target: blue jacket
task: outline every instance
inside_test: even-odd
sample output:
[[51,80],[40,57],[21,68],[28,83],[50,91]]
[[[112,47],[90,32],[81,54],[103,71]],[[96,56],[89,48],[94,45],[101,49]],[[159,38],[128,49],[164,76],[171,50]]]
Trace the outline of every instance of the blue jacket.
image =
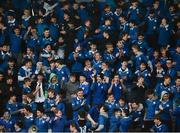
[[57,40],[59,36],[59,25],[57,24],[51,24],[48,26],[50,31],[50,36],[54,38],[53,39]]
[[52,132],[64,132],[65,130],[65,120],[62,116],[62,118],[54,119],[56,118],[53,119],[52,124]]
[[145,119],[152,120],[153,119],[155,115],[155,111],[156,107],[157,106],[159,101],[157,100],[155,100],[147,99],[145,103],[146,105],[146,110],[147,108],[146,113]]
[[26,117],[25,115],[24,120],[24,128],[27,132],[28,130],[34,123],[34,119],[33,115]]
[[40,43],[40,48],[43,49],[44,48],[46,44],[51,44],[49,45],[54,46],[55,45],[55,41],[51,36],[47,37],[42,36],[39,40],[40,40],[39,45]]
[[46,119],[48,118],[40,117],[36,117],[35,120],[34,124],[37,126],[38,130],[38,132],[48,132],[49,124],[48,120]]
[[165,86],[164,83],[160,83],[156,85],[155,90],[154,90],[156,95],[157,95],[160,99],[162,91],[167,91],[168,93],[172,93],[172,86],[171,85]]
[[83,70],[83,63],[82,63],[84,59],[84,53],[83,52],[79,52],[78,55],[77,60],[74,60],[74,52],[73,52],[69,55],[68,59],[72,64],[71,68],[71,72],[82,72]]
[[110,132],[118,132],[119,130],[120,121],[120,117],[116,117],[114,114],[113,116],[111,116],[110,120],[109,124],[110,122],[109,131]]
[[94,82],[93,84],[92,82],[91,89],[93,98],[93,102],[95,105],[98,104],[103,104],[105,101],[108,88],[108,84],[104,83],[102,83]]
[[151,128],[155,131],[153,132],[168,132],[168,129],[166,125],[165,124],[161,124],[158,126],[159,125],[155,125]]
[[128,132],[128,130],[132,122],[132,117],[128,117],[130,116],[126,117],[122,117],[120,120],[120,124],[119,131],[122,132]]
[[61,68],[57,68],[55,69],[55,73],[58,77],[59,82],[63,79],[61,78],[65,78],[65,82],[69,81],[70,73],[70,72],[67,66],[66,65],[62,65],[62,67]]
[[155,35],[155,33],[157,29],[157,24],[158,22],[156,18],[151,18],[148,16],[145,20],[147,28],[146,31],[146,35]]
[[112,87],[112,93],[116,101],[119,101],[119,99],[122,95],[123,91],[123,89],[120,83],[116,84],[115,86],[115,83]]
[[105,113],[100,113],[98,121],[99,126],[100,125],[104,125],[104,128],[99,131],[103,132],[107,132],[108,130],[109,124],[108,115]]
[[[168,101],[164,103],[160,101],[158,105],[156,107],[156,111],[160,111],[159,114],[161,119],[164,120],[168,120],[166,121],[171,120],[171,117],[170,112],[172,111],[173,107],[172,102],[170,101]],[[161,111],[159,107],[161,105],[163,109],[163,111]]]
[[11,34],[10,39],[10,50],[12,53],[16,53],[16,54],[21,52],[21,49],[22,37],[23,36],[19,35],[18,36],[14,34]]
[[170,42],[170,37],[172,33],[172,30],[168,24],[167,26],[163,27],[165,26],[160,26],[158,30],[159,35],[158,40],[158,44],[161,46],[167,46]]

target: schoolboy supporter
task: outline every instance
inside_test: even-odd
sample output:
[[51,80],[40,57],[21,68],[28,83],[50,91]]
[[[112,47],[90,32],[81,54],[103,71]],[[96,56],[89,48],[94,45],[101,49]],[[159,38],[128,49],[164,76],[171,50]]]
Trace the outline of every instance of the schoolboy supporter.
[[144,125],[145,131],[149,131],[149,130],[153,125],[153,120],[155,116],[155,112],[156,106],[157,106],[159,101],[158,100],[157,96],[154,95],[154,91],[150,89],[149,88],[146,92],[147,100],[146,98],[145,105],[145,112],[144,121]]
[[173,84],[174,82],[174,80],[176,76],[176,69],[174,68],[173,61],[172,59],[167,59],[166,62],[166,69],[167,67],[166,71],[166,75],[169,75],[171,78]]
[[96,72],[94,68],[92,66],[92,62],[91,64],[90,60],[85,60],[85,66],[83,72],[82,72],[85,77],[86,77],[86,81],[90,83],[92,82],[92,78],[91,80],[92,75],[96,74]]
[[92,103],[95,105],[103,104],[105,101],[108,89],[108,82],[104,80],[104,75],[102,74],[98,75],[100,74],[96,75],[95,77],[95,74],[92,78],[93,81],[91,85],[92,99]]
[[157,41],[156,32],[158,25],[158,21],[156,17],[155,16],[155,11],[152,9],[151,8],[148,15],[145,19],[146,31],[145,33],[147,38],[147,40],[151,47],[152,46],[153,48],[157,47],[155,46],[156,44],[156,39]]
[[101,71],[102,60],[102,56],[101,56],[100,52],[96,52],[95,54],[94,52],[94,57],[92,63],[93,67],[96,71],[96,74],[99,74]]
[[82,89],[84,94],[84,98],[86,99],[86,103],[90,104],[90,87],[89,82],[86,81],[86,79],[85,75],[80,75],[79,77],[79,81],[80,83],[79,88],[81,88]]
[[106,102],[105,100],[105,105],[108,109],[108,115],[110,118],[113,114],[113,111],[116,107],[116,101],[112,93],[110,93],[111,94],[108,94]]
[[7,28],[8,32],[7,30],[8,34],[9,35],[13,33],[13,29],[18,25],[18,23],[15,17],[15,11],[13,10],[9,10],[7,14],[7,23],[6,21]]
[[179,94],[180,90],[180,77],[178,76],[176,77],[175,78],[175,83],[172,87],[173,93],[173,105],[177,100],[178,102],[178,100],[180,97],[180,92]]
[[68,59],[71,63],[71,72],[79,74],[83,71],[83,65],[84,59],[84,55],[81,45],[77,44],[79,45],[75,46],[75,50],[71,53],[69,55]]
[[108,112],[108,108],[104,105],[100,108],[100,112],[98,122],[98,126],[96,130],[95,131],[107,132],[109,127],[109,122],[108,117],[109,119]]
[[37,132],[48,132],[48,130],[50,127],[49,123],[49,119],[45,114],[45,112],[43,108],[38,108],[36,112],[37,117],[34,119],[34,123],[37,127]]
[[33,61],[33,65],[35,65],[37,63],[38,59],[38,58],[37,54],[34,53],[34,49],[32,48],[27,47],[26,50],[26,51],[23,56],[23,60],[30,59]]
[[110,86],[108,90],[108,93],[112,93],[116,101],[120,100],[119,99],[123,94],[126,88],[125,87],[121,79],[120,79],[118,74],[114,75],[114,78],[113,78]]
[[25,10],[24,8],[23,14],[21,18],[21,26],[24,31],[27,29],[32,22],[31,12],[30,9],[26,8]]
[[65,130],[65,124],[66,120],[65,119],[62,115],[62,112],[60,110],[56,109],[54,111],[55,116],[50,120],[50,121],[52,132],[64,132]]
[[161,20],[161,24],[159,26],[157,30],[159,34],[158,35],[158,43],[159,47],[170,45],[170,41],[172,33],[172,29],[168,22],[169,21],[165,18],[162,18]]
[[152,74],[152,78],[155,78],[157,80],[152,82],[156,83],[154,84],[158,84],[162,82],[163,82],[163,78],[165,75],[165,69],[163,68],[161,63],[160,60],[157,60],[155,63],[155,67]]
[[78,118],[78,112],[81,111],[86,111],[89,107],[88,108],[89,104],[88,106],[86,99],[84,98],[84,94],[82,89],[80,87],[77,91],[76,95],[72,100],[72,104],[73,114],[73,118],[74,120]]
[[43,65],[47,67],[49,67],[49,62],[54,59],[54,50],[53,52],[51,44],[45,44],[44,48],[41,53],[40,56],[42,59]]
[[39,40],[40,40],[39,45],[40,43],[40,48],[43,49],[47,44],[51,44],[49,45],[53,46],[55,45],[55,40],[51,37],[50,32],[50,31],[47,27],[45,30],[44,28],[43,36],[41,36]]
[[32,67],[32,60],[28,59],[24,61],[24,65],[19,69],[18,74],[18,79],[19,87],[22,87],[24,79],[29,77],[30,78],[31,78],[33,74]]
[[94,57],[96,52],[98,52],[96,43],[94,42],[90,42],[89,46],[90,48],[89,49],[85,54],[85,58],[90,59],[88,60],[93,60]]
[[121,34],[125,32],[128,33],[129,33],[129,24],[127,20],[127,17],[125,15],[121,15],[119,18],[119,23],[120,23],[118,28],[120,33],[119,32],[119,36],[123,35]]
[[66,50],[67,52],[67,47],[66,49],[67,45],[63,36],[59,36],[57,40],[57,42],[54,49],[56,50],[57,56],[56,58],[63,59],[61,60],[65,59],[65,57],[67,54]]
[[133,121],[132,122],[132,127],[133,131],[141,131],[142,130],[143,118],[143,105],[137,101],[131,101],[133,102],[129,103],[129,108],[130,116],[131,116]]
[[30,78],[26,78],[25,77],[24,82],[22,89],[23,94],[30,94],[32,92],[31,85],[31,79]]
[[119,74],[120,80],[121,78],[124,84],[127,89],[130,87],[131,87],[132,83],[131,83],[133,76],[132,70],[129,68],[128,67],[128,61],[125,59],[123,59],[121,65],[121,67],[117,70],[118,76]]
[[53,89],[49,88],[48,93],[48,95],[43,104],[43,108],[44,108],[46,113],[50,116],[52,116],[52,112],[50,111],[53,111],[53,108],[56,104],[55,97],[56,99],[55,92]]
[[133,45],[132,48],[132,50],[135,56],[133,60],[133,64],[136,70],[140,68],[140,63],[144,61],[144,62],[148,62],[148,60],[145,55],[141,52],[140,48],[136,45]]
[[29,93],[31,94],[28,94],[24,97],[26,97],[26,101],[28,102],[22,104],[26,104],[24,105],[27,106],[31,107],[33,113],[35,113],[36,109],[37,109],[37,105],[34,100],[34,98],[35,98],[33,94]]
[[150,80],[151,82],[150,77],[151,79],[151,74],[148,69],[147,66],[148,65],[144,62],[141,62],[140,65],[140,69],[139,69],[135,71],[135,75],[138,77],[141,76],[144,78],[144,82],[147,87],[149,87],[151,83]]
[[109,128],[109,132],[118,132],[119,131],[119,127],[120,123],[119,122],[121,119],[121,110],[120,109],[116,109],[115,107],[113,115],[109,118],[109,124],[110,122]]
[[12,53],[15,57],[16,59],[19,58],[20,59],[21,58],[21,54],[22,50],[25,50],[21,47],[24,46],[22,44],[23,38],[20,32],[21,32],[19,27],[15,27],[13,30],[13,32],[10,36],[10,49]]
[[7,132],[9,132],[13,130],[13,127],[14,121],[12,120],[10,112],[7,110],[5,110],[2,117],[0,119],[0,125],[3,125],[5,128]]
[[128,110],[129,108],[128,104],[125,98],[124,97],[120,97],[118,101],[117,100],[116,108],[120,109],[122,111],[124,109]]
[[23,108],[21,112],[23,116],[23,119],[24,123],[23,121],[24,124],[23,129],[27,132],[29,129],[34,123],[34,118],[31,107],[29,106],[27,106]]
[[134,0],[131,2],[131,6],[129,7],[127,15],[130,21],[135,20],[135,21],[137,24],[140,23],[140,16],[142,15],[138,6],[138,4],[139,4],[137,0]]
[[130,128],[132,124],[133,120],[131,116],[129,115],[129,111],[125,109],[123,109],[122,112],[122,116],[120,120],[119,131],[122,132],[126,132],[130,131]]
[[49,28],[50,35],[52,38],[52,40],[53,38],[55,42],[58,38],[59,36],[59,26],[57,22],[57,17],[54,15],[50,17],[50,22],[48,26]]
[[40,50],[39,39],[39,38],[36,27],[30,26],[29,26],[27,31],[24,35],[23,38],[25,42],[27,47],[30,48],[32,48],[34,51],[36,55]]
[[103,54],[103,61],[107,62],[108,64],[109,62],[109,67],[112,68],[114,64],[115,60],[114,50],[113,46],[114,45],[110,42],[106,44],[106,49]]
[[155,95],[159,97],[157,98],[161,98],[161,93],[164,91],[168,92],[169,94],[172,93],[173,89],[172,91],[171,79],[169,75],[165,75],[164,78],[163,82],[160,83],[156,85],[155,89],[154,92],[155,90]]
[[138,28],[136,22],[133,20],[131,20],[129,24],[130,29],[129,30],[129,40],[132,45],[134,43],[137,42],[138,36]]
[[153,50],[153,49],[149,47],[149,45],[144,37],[144,34],[142,33],[138,33],[138,37],[137,44],[141,50],[145,55],[151,55],[151,53]]
[[150,128],[151,132],[168,132],[168,129],[166,125],[164,123],[163,125],[162,119],[158,116],[157,115],[154,119],[154,126],[152,126],[151,130]]
[[56,60],[55,66],[56,64],[55,73],[57,75],[59,83],[61,80],[62,80],[66,82],[70,81],[69,80],[70,72],[68,67],[64,64],[63,60]]
[[57,75],[53,73],[51,73],[49,77],[48,89],[53,89],[55,92],[55,94],[59,94],[59,93],[61,89],[61,85],[59,84]]
[[169,100],[169,93],[166,91],[162,91],[161,93],[161,97],[157,106],[156,105],[156,109],[155,114],[158,114],[163,122],[165,124],[166,124],[167,127],[168,125],[168,129],[171,130],[172,130],[172,125],[171,114],[173,107],[172,101]]

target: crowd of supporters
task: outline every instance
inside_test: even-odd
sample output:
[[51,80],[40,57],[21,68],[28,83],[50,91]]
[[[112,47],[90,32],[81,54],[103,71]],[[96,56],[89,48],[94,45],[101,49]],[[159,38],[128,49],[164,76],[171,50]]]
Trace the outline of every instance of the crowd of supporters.
[[180,4],[178,0],[5,0],[1,0],[0,3],[0,132],[26,132],[30,130],[41,132],[71,132],[75,133],[80,132],[84,133],[92,131],[97,132],[127,132],[131,131],[135,132],[146,131],[157,132],[180,131],[180,17]]

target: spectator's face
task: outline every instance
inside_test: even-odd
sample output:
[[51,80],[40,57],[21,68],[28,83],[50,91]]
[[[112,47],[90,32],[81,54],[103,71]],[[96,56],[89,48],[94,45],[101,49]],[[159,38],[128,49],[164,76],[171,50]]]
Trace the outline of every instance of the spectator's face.
[[107,26],[111,25],[111,21],[110,20],[106,20],[105,23],[106,27]]
[[41,82],[43,81],[43,76],[42,75],[38,75],[37,77],[38,81],[42,81]]
[[132,50],[134,54],[137,54],[138,50],[137,48],[132,47]]
[[37,117],[42,117],[43,115],[43,113],[37,110],[36,115],[37,113]]
[[115,75],[114,78],[115,83],[118,83],[119,81],[120,80],[118,75]]
[[118,41],[117,45],[118,47],[119,48],[123,48],[123,44],[122,41]]
[[154,119],[155,126],[156,125],[158,125],[159,124],[159,120],[158,119]]
[[159,2],[157,0],[153,5],[156,10],[159,6]]
[[64,20],[68,20],[69,19],[69,15],[68,14],[64,14]]
[[86,79],[84,76],[80,76],[79,80],[81,84],[82,83],[86,81]]
[[125,101],[121,99],[120,98],[119,103],[122,107],[123,106],[125,105]]
[[48,30],[44,31],[44,35],[45,37],[49,37],[50,36],[50,32],[51,31]]
[[74,76],[70,76],[70,80],[72,83],[76,82],[76,77]]
[[152,99],[153,98],[153,94],[148,94],[150,95],[147,95],[149,99]]
[[15,64],[13,61],[9,61],[8,64],[8,65],[10,68],[14,67],[14,63]]
[[138,108],[138,104],[134,103],[132,103],[132,107],[133,109],[137,109]]
[[54,96],[54,92],[50,91],[48,93],[48,97],[51,98],[55,97]]
[[139,37],[138,35],[138,40],[141,41],[145,38],[141,35]]
[[12,85],[13,81],[14,80],[10,78],[9,79],[8,78],[6,82],[8,85]]
[[16,96],[12,96],[11,99],[13,102],[16,102]]
[[46,49],[48,52],[51,51],[51,46],[49,44],[46,48]]
[[167,59],[166,64],[167,68],[171,68],[172,66],[172,61],[168,60]]
[[90,27],[91,23],[88,19],[85,23],[86,26],[89,27]]
[[166,78],[165,77],[164,82],[169,85],[171,81],[171,79],[170,78]]
[[127,62],[125,61],[122,62],[122,67],[125,68],[127,67]]
[[142,70],[145,70],[146,69],[146,65],[142,63],[140,66],[141,71]]
[[179,45],[176,49],[177,53],[180,53],[180,47]]
[[54,23],[58,22],[57,21],[57,19],[53,17],[52,19],[51,17],[51,22]]
[[175,84],[176,82],[176,86],[180,86],[180,79],[178,79],[180,78],[176,79]]
[[30,15],[30,11],[28,10],[24,10],[24,14],[25,16],[29,16]]
[[97,46],[96,48],[96,45],[93,44],[89,47],[93,50],[96,50]]
[[34,28],[32,28],[31,31],[32,34],[36,34],[37,32],[38,31]]
[[27,65],[27,68],[31,69],[32,67],[32,62],[29,62],[25,65]]
[[167,21],[164,17],[161,21],[162,26],[163,25],[166,25],[167,23]]
[[6,45],[5,44],[2,48],[3,51],[5,52],[9,51],[9,47]]
[[4,77],[4,75],[2,74],[0,74],[0,81],[2,81]]
[[15,34],[18,35],[20,34],[20,29],[16,28],[14,31]]
[[125,34],[122,39],[125,41],[129,40],[128,39],[128,34]]
[[90,61],[86,61],[85,64],[85,66],[90,67],[91,67],[91,62]]
[[158,51],[154,51],[153,55],[154,57],[158,57],[159,56],[159,52]]
[[112,95],[111,94],[108,98],[109,103],[110,102],[113,102],[114,100],[114,96]]
[[119,19],[121,23],[124,23],[125,21],[124,17],[120,17]]
[[77,97],[81,99],[83,98],[83,91],[79,91],[77,94]]
[[167,93],[163,95],[163,100],[165,101],[169,100],[169,95]]
[[77,5],[79,4],[75,3],[73,5],[73,9],[77,10],[79,6]]
[[95,59],[98,60],[102,59],[101,58],[100,54],[98,53],[95,54]]

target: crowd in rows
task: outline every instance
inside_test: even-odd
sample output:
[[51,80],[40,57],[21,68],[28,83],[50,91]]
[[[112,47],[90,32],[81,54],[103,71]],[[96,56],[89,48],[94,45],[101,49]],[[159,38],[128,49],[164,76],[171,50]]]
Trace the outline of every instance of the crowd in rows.
[[180,4],[175,0],[109,0],[99,1],[93,0],[80,2],[75,0],[64,1],[58,0],[8,0],[0,3],[0,117],[0,131],[12,132],[26,132],[29,130],[41,132],[85,132],[94,131],[107,132],[150,131],[155,132],[180,131],[180,26]]

